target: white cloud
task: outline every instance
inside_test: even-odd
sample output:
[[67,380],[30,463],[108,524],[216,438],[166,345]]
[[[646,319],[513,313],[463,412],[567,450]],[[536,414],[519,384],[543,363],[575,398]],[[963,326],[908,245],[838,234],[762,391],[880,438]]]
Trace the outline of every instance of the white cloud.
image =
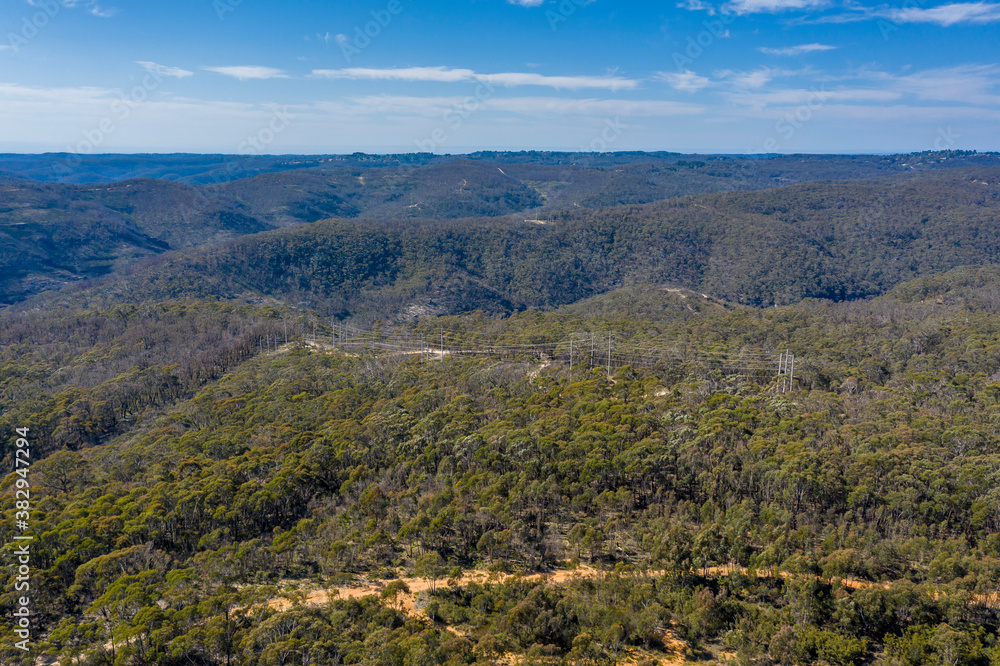
[[146,61],[136,61],[136,63],[158,76],[165,77],[172,77],[180,79],[193,76],[193,72],[179,68],[161,65],[154,62]]
[[716,78],[727,80],[735,88],[740,90],[761,88],[776,78],[799,76],[809,71],[803,69],[795,70],[773,67],[762,67],[749,72],[728,70],[715,71]]
[[470,103],[471,98],[458,96],[423,97],[399,95],[369,95],[350,98],[342,102],[320,102],[321,108],[343,114],[371,116],[378,114],[393,114],[434,118],[439,118],[450,109],[461,108]]
[[847,9],[855,13],[830,14],[822,16],[800,16],[784,21],[785,25],[794,27],[806,25],[812,25],[833,24],[838,25],[865,21],[877,18],[877,13],[870,8],[858,7],[848,7]]
[[902,95],[898,92],[886,90],[861,88],[832,90],[818,89],[790,89],[766,92],[743,92],[727,94],[727,98],[734,104],[760,109],[768,107],[781,107],[796,106],[806,104],[812,105],[846,101],[870,103],[877,102],[890,102],[898,100]]
[[228,76],[236,78],[242,81],[251,80],[263,80],[277,78],[288,78],[282,70],[276,68],[259,66],[226,66],[224,67],[204,67],[203,69]]
[[790,10],[815,9],[827,5],[827,0],[732,0],[723,8],[727,11],[740,15],[756,13],[777,13]]
[[531,73],[500,73],[496,74],[481,75],[477,77],[493,84],[508,86],[531,85],[570,89],[595,88],[612,90],[633,89],[638,86],[638,81],[621,77],[607,76],[548,76]]
[[91,14],[97,17],[106,18],[110,18],[117,14],[118,9],[114,8],[103,8],[95,4],[88,9]]
[[[117,14],[117,8],[104,8],[97,4],[95,0],[61,0],[62,5],[69,8],[83,7],[87,11],[94,16],[104,18],[109,18]],[[29,4],[36,6],[42,6],[42,0],[29,0]]]
[[[542,6],[546,0],[507,0],[509,4],[530,8]],[[572,3],[577,6],[582,6],[589,5],[597,0],[572,0]]]
[[[719,104],[689,104],[651,99],[638,100],[541,96],[494,97],[480,101],[480,108],[459,131],[449,132],[449,145],[461,149],[492,148],[523,149],[541,146],[566,149],[578,149],[581,137],[593,137],[595,124],[619,117],[630,129],[616,149],[677,149],[731,152],[748,140],[757,153],[764,139],[757,119],[778,120],[824,94],[822,110],[814,110],[810,131],[796,134],[796,144],[780,148],[821,152],[853,150],[922,150],[931,145],[939,127],[954,126],[975,148],[997,150],[995,127],[1000,118],[998,107],[936,102],[921,104],[913,95],[893,87],[917,86],[915,79],[931,85],[926,71],[914,79],[870,72],[855,76],[871,86],[824,90],[733,91]],[[113,110],[125,92],[108,88],[42,88],[0,83],[0,147],[14,151],[71,150],[111,117],[115,130],[105,135],[99,149],[108,152],[240,152],[240,144],[269,124],[277,109],[270,105],[187,98],[158,93],[141,102],[143,111],[120,120]],[[276,153],[333,153],[359,149],[377,152],[414,150],[414,141],[424,139],[446,124],[441,115],[474,101],[466,95],[436,97],[368,96],[292,105],[284,109],[294,120],[267,150]],[[988,67],[964,74],[989,78]],[[711,88],[721,85],[713,75]],[[902,94],[908,101],[892,100]],[[946,77],[943,69],[933,76]]]
[[581,99],[549,97],[531,97],[491,98],[480,100],[474,98],[453,96],[431,97],[386,95],[374,95],[350,98],[346,106],[337,102],[336,107],[339,112],[368,118],[374,114],[390,114],[402,116],[417,116],[440,119],[443,114],[450,111],[473,108],[482,113],[502,113],[533,117],[545,117],[554,118],[576,116],[596,117],[633,116],[666,117],[704,113],[704,107],[685,103],[653,100]]
[[774,79],[774,72],[768,68],[763,68],[747,73],[741,73],[733,75],[731,80],[736,87],[741,88],[758,88],[762,87]]
[[765,66],[748,72],[744,71],[720,70],[714,73],[717,79],[723,79],[738,91],[762,88],[775,79],[795,77],[806,75],[816,78],[809,69],[789,69],[777,67],[769,67]]
[[833,50],[838,47],[816,43],[807,44],[781,48],[761,47],[758,50],[763,53],[774,56],[798,56],[804,54],[813,52]]
[[606,118],[616,116],[639,116],[664,117],[702,114],[706,110],[701,106],[679,102],[648,100],[587,99],[573,99],[546,97],[522,97],[520,98],[494,98],[484,102],[484,107],[489,110],[504,111],[530,116],[548,115],[557,118],[563,116],[576,115]]
[[[745,84],[755,82],[753,77],[763,70],[748,74],[725,72],[718,73],[732,82],[735,89],[725,95],[731,103],[757,108],[803,104],[818,97],[834,102],[850,101],[869,104],[894,102],[906,98],[911,98],[913,108],[926,108],[923,103],[945,103],[996,108],[1000,106],[1000,65],[964,65],[953,67],[932,69],[901,75],[879,71],[863,70],[846,77],[828,78],[823,80],[850,80],[856,82],[853,87],[813,90],[800,89],[760,90],[764,85],[754,86]],[[806,73],[801,71],[770,69],[765,76],[775,77]]]
[[706,3],[702,0],[685,0],[676,5],[677,8],[692,11],[705,11],[710,15],[715,15],[715,10],[713,6]]
[[710,85],[710,81],[707,77],[700,76],[689,70],[677,73],[661,72],[656,75],[658,79],[663,80],[675,89],[685,92],[694,93]]
[[[931,106],[916,106],[904,104],[833,103],[829,101],[818,108],[813,103],[814,113],[810,122],[824,123],[842,120],[863,120],[878,124],[865,128],[879,133],[888,133],[899,129],[901,121],[922,121],[933,124],[923,128],[922,135],[926,144],[922,149],[930,148],[942,125],[961,121],[1000,121],[1000,114],[997,110],[978,107]],[[787,118],[794,107],[790,105],[757,110],[760,117]],[[989,139],[987,123],[979,135],[984,139]],[[810,100],[805,100],[797,105],[810,104]],[[828,152],[838,152],[838,148],[833,148]]]
[[71,105],[75,108],[80,109],[105,100],[112,101],[115,91],[110,89],[97,87],[47,88],[24,86],[13,84],[0,84],[0,96],[12,105]]
[[898,23],[932,23],[945,27],[961,24],[986,24],[1000,21],[1000,4],[981,2],[976,3],[954,3],[925,9],[917,7],[895,8],[882,12],[883,16]]
[[[0,142],[31,144],[58,151],[72,150],[83,140],[90,142],[89,150],[108,152],[140,150],[170,151],[177,148],[202,149],[232,153],[239,152],[240,143],[250,134],[255,134],[270,122],[278,108],[267,104],[252,104],[177,97],[159,93],[139,101],[129,96],[129,91],[95,87],[45,88],[0,83],[0,99],[5,100],[0,115]],[[122,116],[122,109],[134,109],[141,105],[142,112]],[[293,107],[288,110],[295,116],[299,108]]]
[[371,68],[349,68],[330,70],[315,70],[311,73],[319,78],[339,79],[396,80],[400,81],[453,83],[478,81],[501,86],[516,86],[529,85],[568,89],[592,88],[612,90],[635,89],[640,83],[636,80],[613,76],[549,76],[533,73],[522,73],[514,72],[490,74],[481,74],[470,69],[439,67],[411,67],[409,68],[375,69]]
[[412,67],[408,68],[383,69],[361,68],[350,68],[330,70],[313,70],[312,74],[317,77],[332,79],[361,79],[384,80],[397,80],[419,82],[459,82],[475,80],[476,76],[474,71],[467,69],[451,69],[443,67]]
[[897,24],[910,23],[928,23],[946,27],[957,25],[981,25],[1000,22],[1000,4],[987,2],[975,2],[973,3],[952,3],[929,8],[911,7],[867,7],[850,3],[845,8],[851,13],[838,13],[816,17],[800,17],[790,20],[787,24],[791,26],[822,24],[843,24],[878,19],[885,19]]
[[973,104],[1000,105],[1000,96],[996,92],[1000,87],[1000,65],[966,65],[954,67],[933,69],[898,77],[886,74],[876,75],[882,82],[883,86],[914,95],[919,99],[937,101],[949,101]]

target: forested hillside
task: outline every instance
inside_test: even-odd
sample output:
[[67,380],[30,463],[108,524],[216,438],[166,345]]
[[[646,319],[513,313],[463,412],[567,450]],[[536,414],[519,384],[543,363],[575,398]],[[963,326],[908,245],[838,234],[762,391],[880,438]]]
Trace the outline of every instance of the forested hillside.
[[961,266],[1000,260],[1000,241],[995,233],[1000,200],[1000,168],[949,171],[873,181],[797,185],[755,193],[732,193],[673,199],[648,205],[554,212],[534,221],[517,218],[392,222],[333,220],[245,237],[222,245],[169,255],[134,267],[81,293],[80,297],[138,300],[192,296],[261,294],[309,307],[329,315],[399,320],[421,314],[450,314],[479,310],[496,313],[559,306],[631,284],[659,283],[690,288],[733,302],[756,306],[793,303],[805,298],[848,300],[881,294],[904,280]]
[[[0,432],[1,606],[31,602],[31,651],[18,650],[12,622],[0,623],[0,663],[14,666],[572,664],[908,665],[1000,665],[1000,167],[991,155],[695,157],[667,154],[480,153],[459,159],[440,156],[263,157],[246,160],[236,178],[225,156],[103,156],[85,160],[70,183],[46,183],[11,175],[0,179]],[[30,591],[17,590],[20,540],[31,534]],[[6,157],[0,162],[36,176],[46,161]]]
[[711,162],[711,170],[716,176],[733,175],[733,170],[759,169],[764,177],[784,180],[771,185],[810,180],[862,178],[925,169],[997,165],[997,153],[946,150],[902,155],[689,155],[667,152],[621,152],[595,153],[532,151],[481,151],[464,155],[437,155],[428,153],[307,155],[100,154],[86,155],[64,153],[30,154],[0,154],[0,172],[42,182],[81,183],[103,183],[142,178],[169,180],[195,185],[215,184],[253,177],[257,175],[297,170],[350,168],[355,169],[403,169],[467,160],[491,164],[528,165],[536,167],[570,167],[618,168],[629,166],[647,168],[651,164],[696,170]]
[[[589,210],[602,219],[622,219],[621,204],[640,205],[705,193],[755,190],[823,179],[808,205],[819,210],[832,207],[873,220],[876,233],[893,234],[879,213],[903,193],[889,184],[916,174],[931,179],[914,186],[914,213],[920,215],[948,180],[958,173],[992,173],[1000,162],[995,154],[950,152],[887,156],[688,156],[666,153],[614,153],[595,155],[564,153],[480,153],[462,157],[353,155],[332,157],[97,156],[75,163],[62,156],[0,156],[0,249],[4,249],[0,304],[16,303],[35,293],[99,276],[165,251],[204,247],[265,231],[336,218],[359,220],[361,229],[397,234],[384,224],[398,220],[422,230],[430,220],[465,220],[457,226],[489,227],[495,219],[544,222],[553,216],[576,221]],[[748,240],[731,224],[713,221],[712,235],[751,243],[752,253],[772,262],[773,249],[760,247],[769,232],[758,231]],[[878,293],[887,280],[859,275],[867,284],[831,284],[827,276],[812,295]],[[781,285],[770,293],[759,293],[761,285],[753,285],[748,302],[792,302],[802,290]],[[812,251],[796,246],[817,241],[792,230],[792,238],[778,237],[798,260]],[[433,256],[430,262],[479,282],[490,282],[472,266],[454,266]],[[800,193],[777,188],[775,209],[798,210]],[[735,198],[719,205],[735,212],[735,226],[753,209],[750,200]],[[658,218],[649,233],[660,234],[664,212],[655,207],[631,212],[648,228],[650,214]],[[667,220],[692,239],[691,252],[705,253],[704,241],[686,227],[692,220]],[[742,288],[707,275],[706,286],[731,299]],[[42,183],[19,175],[55,181],[63,169],[86,184]],[[837,188],[826,181],[866,177],[873,181]],[[119,182],[92,183],[90,168]],[[604,290],[602,274],[578,278]],[[934,262],[936,271],[963,263],[946,259]],[[967,224],[964,210],[950,209],[959,224]],[[662,279],[682,279],[681,273],[666,271]],[[920,269],[904,271],[902,279],[923,273]],[[725,257],[721,271],[737,259]],[[684,285],[693,286],[698,281],[684,276]],[[694,267],[699,276],[710,268]],[[5,166],[15,175],[2,175]],[[661,278],[643,274],[642,280]]]
[[[666,372],[617,367],[611,376],[583,360],[573,367],[524,358],[459,358],[342,350],[310,339],[331,332],[328,319],[281,306],[175,301],[97,310],[9,310],[1,315],[3,432],[10,470],[15,427],[32,427],[33,599],[43,633],[38,648],[64,664],[388,664],[485,663],[524,658],[534,663],[692,662],[864,664],[996,664],[1000,563],[997,427],[1000,404],[1000,270],[965,268],[902,284],[878,299],[848,303],[808,300],[787,307],[756,309],[645,285],[614,291],[551,313],[529,312],[505,318],[470,315],[426,320],[408,327],[409,336],[472,336],[512,344],[592,335],[636,342],[667,339],[701,348],[794,350],[799,364],[793,389],[685,366]],[[13,473],[4,480],[5,537],[14,521]],[[4,633],[4,663],[29,664]]]

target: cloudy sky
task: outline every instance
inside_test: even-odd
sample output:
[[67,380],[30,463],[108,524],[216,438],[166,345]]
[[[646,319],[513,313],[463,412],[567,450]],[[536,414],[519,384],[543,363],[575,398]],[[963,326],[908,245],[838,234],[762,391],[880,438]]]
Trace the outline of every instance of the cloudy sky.
[[0,6],[0,151],[294,153],[415,152],[457,153],[480,149],[663,150],[690,152],[890,152],[946,149],[1000,150],[1000,3],[905,0],[887,4],[869,0],[669,0],[661,3],[596,0],[284,0],[5,0]]

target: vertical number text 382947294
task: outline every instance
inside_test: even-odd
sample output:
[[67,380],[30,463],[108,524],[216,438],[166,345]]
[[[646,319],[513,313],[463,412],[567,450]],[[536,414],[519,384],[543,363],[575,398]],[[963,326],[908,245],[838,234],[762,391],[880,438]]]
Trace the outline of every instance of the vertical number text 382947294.
[[13,565],[16,569],[14,580],[14,590],[19,593],[13,614],[14,633],[20,640],[14,643],[17,649],[28,651],[31,634],[31,625],[30,546],[33,536],[27,534],[30,526],[30,446],[27,439],[29,428],[16,428],[17,437],[15,441],[15,473],[17,477],[14,484],[15,496],[15,523],[16,527],[14,552],[15,558]]

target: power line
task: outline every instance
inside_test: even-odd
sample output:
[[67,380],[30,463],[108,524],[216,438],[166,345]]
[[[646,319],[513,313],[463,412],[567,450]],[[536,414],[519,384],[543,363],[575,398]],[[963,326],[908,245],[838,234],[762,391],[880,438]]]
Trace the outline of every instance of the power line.
[[[616,342],[612,332],[608,332],[608,348],[604,366],[610,378],[612,367],[681,368],[688,366],[701,366],[705,372],[719,371],[724,373],[779,377],[777,390],[784,393],[794,389],[795,356],[788,350],[779,353],[757,348],[728,349],[716,342],[707,348],[690,347],[687,342],[662,338],[646,339],[638,343]],[[529,343],[491,338],[479,332],[447,333],[440,327],[438,356],[442,360],[447,356],[470,356],[531,357],[556,362],[567,361],[572,369],[580,346],[575,333],[564,339]],[[329,340],[332,347],[345,348],[349,346],[374,353],[378,352],[425,355],[432,352],[422,332],[418,342],[414,328],[382,330],[362,330],[345,323],[333,323]],[[596,333],[591,332],[590,368],[597,364]],[[314,342],[319,343],[319,336],[314,326]]]

